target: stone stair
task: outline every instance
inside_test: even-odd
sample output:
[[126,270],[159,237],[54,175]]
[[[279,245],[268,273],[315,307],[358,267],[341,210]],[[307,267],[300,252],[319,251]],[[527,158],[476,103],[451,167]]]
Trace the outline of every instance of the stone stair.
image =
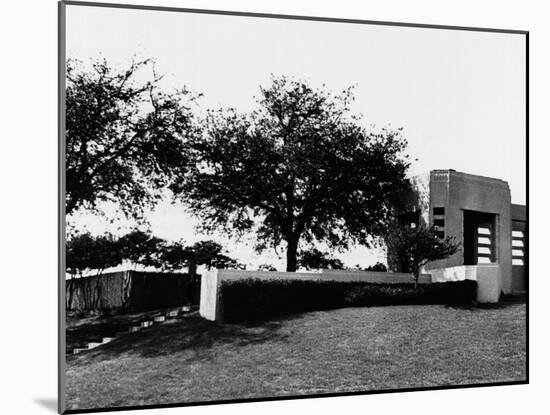
[[150,327],[155,324],[161,323],[166,321],[188,313],[191,311],[191,306],[182,306],[170,309],[155,313],[148,317],[144,317],[141,321],[132,323],[126,331],[121,331],[102,337],[100,341],[93,341],[78,345],[81,347],[72,348],[72,354],[75,355],[99,347],[112,341],[122,336],[137,332]]

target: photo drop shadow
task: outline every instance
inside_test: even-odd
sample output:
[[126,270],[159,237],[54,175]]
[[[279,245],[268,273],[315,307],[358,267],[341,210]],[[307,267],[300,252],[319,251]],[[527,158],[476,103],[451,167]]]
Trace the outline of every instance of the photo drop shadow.
[[50,412],[57,413],[58,405],[57,399],[55,398],[34,398],[34,402],[40,406],[50,411]]

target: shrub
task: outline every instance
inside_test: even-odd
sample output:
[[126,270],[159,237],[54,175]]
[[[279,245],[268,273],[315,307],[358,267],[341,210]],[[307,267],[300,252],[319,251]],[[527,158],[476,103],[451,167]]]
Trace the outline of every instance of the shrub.
[[386,265],[380,262],[376,262],[378,263],[369,266],[363,269],[366,271],[385,272],[389,271],[388,270]]
[[251,278],[247,279],[223,281],[220,288],[220,305],[225,322],[239,322],[265,319],[270,317],[293,314],[310,311],[334,309],[344,307],[394,305],[419,304],[469,304],[476,298],[477,282],[468,280],[453,282],[422,284],[415,288],[413,284],[394,284],[308,280],[264,280]]
[[471,303],[476,297],[477,282],[466,279],[465,281],[447,282],[427,284],[420,284],[415,288],[413,284],[363,284],[359,285],[355,284],[347,290],[345,301],[348,306],[398,305],[411,304],[464,304]]

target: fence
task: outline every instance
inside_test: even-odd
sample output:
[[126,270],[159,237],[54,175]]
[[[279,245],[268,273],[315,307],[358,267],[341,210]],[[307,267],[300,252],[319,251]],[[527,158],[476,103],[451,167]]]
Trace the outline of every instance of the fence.
[[199,305],[200,295],[200,276],[193,277],[187,274],[175,273],[159,273],[128,271],[123,271],[104,274],[100,276],[66,279],[66,309],[71,310],[111,310],[142,311],[188,304]]

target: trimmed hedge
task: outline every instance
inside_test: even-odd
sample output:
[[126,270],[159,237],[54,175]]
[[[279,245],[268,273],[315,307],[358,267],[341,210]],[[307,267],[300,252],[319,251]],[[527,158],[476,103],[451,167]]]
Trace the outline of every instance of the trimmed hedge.
[[320,310],[325,310],[346,307],[424,304],[470,304],[476,299],[477,282],[469,280],[418,285],[416,289],[412,283],[401,284],[303,280],[265,280],[251,278],[247,279],[222,281],[220,289],[220,306],[225,322],[239,322],[265,319],[271,317]]

